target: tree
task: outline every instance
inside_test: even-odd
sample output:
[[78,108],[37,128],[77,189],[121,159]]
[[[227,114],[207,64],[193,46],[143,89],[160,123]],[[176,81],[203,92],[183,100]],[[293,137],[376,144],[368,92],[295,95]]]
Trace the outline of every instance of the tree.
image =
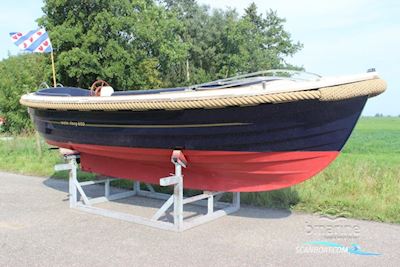
[[46,76],[49,76],[50,72],[50,67],[45,55],[41,54],[25,54],[18,56],[12,56],[0,62],[0,117],[4,117],[6,119],[6,123],[2,127],[4,131],[15,133],[19,133],[31,130],[32,126],[26,108],[19,104],[19,100],[22,95],[36,89],[41,82],[46,81]]
[[117,88],[138,89],[177,86],[203,82],[240,73],[280,67],[293,67],[285,63],[284,59],[301,49],[301,44],[293,42],[283,26],[285,20],[278,17],[275,11],[266,12],[266,17],[257,13],[257,6],[253,3],[247,8],[243,17],[239,17],[236,11],[231,9],[210,11],[208,7],[198,5],[195,0],[87,0],[83,1],[73,0],[45,0],[43,10],[45,15],[37,21],[48,30],[56,53],[58,80],[67,85],[87,88],[96,79],[105,79]]
[[242,57],[244,63],[242,69],[243,72],[252,72],[264,69],[290,68],[294,67],[285,63],[285,58],[292,56],[302,48],[302,44],[298,42],[294,43],[291,39],[290,35],[284,28],[285,19],[278,17],[277,12],[272,10],[267,11],[264,19],[263,14],[257,14],[257,7],[253,2],[246,10],[241,22],[241,30],[245,41],[243,45],[244,57]]
[[209,8],[204,6],[200,7],[194,0],[164,0],[163,3],[167,10],[174,13],[184,25],[183,31],[178,32],[182,41],[189,47],[186,61],[180,63],[178,69],[187,75],[176,75],[177,71],[170,77],[180,77],[171,83],[185,83],[182,77],[186,76],[186,83],[197,83],[230,76],[239,73],[243,73],[274,68],[290,68],[300,69],[285,63],[285,58],[293,55],[303,47],[299,42],[295,43],[291,40],[290,35],[284,28],[285,20],[278,17],[277,13],[271,10],[266,13],[266,17],[257,13],[257,6],[253,3],[246,9],[243,17],[239,17],[238,13],[234,10],[216,10],[210,12]]
[[[214,27],[212,20],[212,15],[209,14],[210,10],[207,6],[199,6],[195,0],[165,0],[160,2],[164,5],[168,12],[182,22],[183,28],[177,33],[180,39],[188,49],[187,57],[184,61],[176,63],[175,67],[170,74],[166,73],[166,77],[171,86],[184,85],[203,82],[214,77],[210,75],[210,70],[216,71],[214,64],[217,57],[216,49],[213,43],[215,34],[219,34],[220,30]],[[219,25],[223,25],[224,21],[219,21]]]
[[57,63],[59,80],[65,84],[87,88],[95,80],[100,78],[107,80],[116,88],[135,88],[158,87],[162,85],[161,75],[172,63],[186,58],[186,49],[184,45],[175,34],[181,26],[179,21],[165,12],[165,10],[150,0],[112,0],[108,1],[102,0],[81,1],[75,0],[45,0],[43,10],[45,15],[37,21],[48,30],[57,56]]

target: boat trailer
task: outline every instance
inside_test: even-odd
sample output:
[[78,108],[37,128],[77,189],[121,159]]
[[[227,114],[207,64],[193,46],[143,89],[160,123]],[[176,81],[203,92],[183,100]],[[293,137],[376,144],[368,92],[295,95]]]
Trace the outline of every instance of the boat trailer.
[[[219,218],[225,215],[238,211],[240,208],[240,192],[233,192],[232,202],[230,203],[219,201],[225,192],[221,192],[205,191],[201,194],[189,197],[184,197],[183,192],[183,185],[184,177],[182,173],[182,167],[187,168],[187,161],[182,151],[178,150],[173,150],[171,157],[171,161],[175,168],[175,173],[167,177],[160,178],[159,186],[173,186],[173,195],[169,194],[156,192],[150,184],[145,183],[146,190],[141,189],[141,182],[137,181],[133,181],[133,186],[132,190],[111,194],[110,187],[111,181],[118,180],[109,178],[101,180],[79,182],[77,173],[80,157],[79,153],[68,154],[64,154],[65,164],[59,164],[55,166],[55,171],[67,170],[69,173],[69,207],[90,213],[104,216],[135,223],[162,229],[180,232]],[[131,197],[134,196],[146,197],[166,201],[151,218],[115,211],[93,206],[96,204]],[[185,204],[190,204],[208,207],[206,213],[189,218],[184,218],[184,213],[183,208]],[[104,184],[104,196],[92,198],[88,197],[83,188],[95,184]],[[162,221],[163,215],[172,207],[173,209],[173,221]]]

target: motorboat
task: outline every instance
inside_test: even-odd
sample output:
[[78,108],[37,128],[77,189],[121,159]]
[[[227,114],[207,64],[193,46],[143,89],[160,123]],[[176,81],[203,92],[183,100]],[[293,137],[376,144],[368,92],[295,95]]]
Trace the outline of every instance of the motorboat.
[[312,177],[328,166],[339,154],[355,126],[368,99],[381,93],[386,89],[386,84],[375,71],[355,75],[328,77],[286,70],[271,70],[258,72],[186,87],[146,90],[117,91],[104,81],[96,81],[90,89],[71,87],[46,88],[22,96],[19,102],[27,107],[37,130],[50,145],[80,152],[82,170],[108,176],[157,184],[161,178],[175,170],[169,159],[173,150],[181,150],[189,163],[184,172],[184,187],[193,189],[230,192],[250,192],[274,190],[292,186]]

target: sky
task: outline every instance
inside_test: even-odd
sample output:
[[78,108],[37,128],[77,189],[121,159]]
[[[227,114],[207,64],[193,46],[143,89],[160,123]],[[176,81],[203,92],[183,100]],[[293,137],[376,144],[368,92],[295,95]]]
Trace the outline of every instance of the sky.
[[[293,57],[286,59],[289,63],[304,67],[308,71],[327,76],[345,75],[363,73],[370,68],[375,68],[383,79],[388,83],[388,90],[383,94],[369,100],[363,112],[364,116],[371,116],[379,113],[395,116],[400,115],[400,1],[392,0],[304,0],[300,1],[278,0],[256,0],[252,1],[240,0],[198,0],[198,3],[208,5],[212,8],[235,8],[240,15],[251,2],[255,2],[259,9],[259,13],[264,13],[270,9],[276,10],[279,16],[286,19],[285,28],[291,35],[293,40],[303,42],[304,48]],[[0,59],[6,58],[10,54],[17,54],[18,50],[10,41],[8,33],[18,31],[25,32],[37,27],[35,20],[42,15],[42,0],[20,0],[18,1],[5,1],[1,3],[0,30]]]

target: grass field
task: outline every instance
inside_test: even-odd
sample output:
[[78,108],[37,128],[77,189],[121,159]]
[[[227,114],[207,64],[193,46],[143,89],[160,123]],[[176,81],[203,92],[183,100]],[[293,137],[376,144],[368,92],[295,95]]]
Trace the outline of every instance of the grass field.
[[[312,179],[288,189],[269,192],[255,193],[242,193],[242,203],[280,208],[288,208],[299,211],[314,212],[326,214],[387,222],[400,223],[400,118],[362,118],[356,128],[341,155],[324,171]],[[42,139],[42,157],[38,156],[34,136],[20,136],[11,141],[0,141],[0,170],[43,176],[51,176],[59,178],[66,178],[66,173],[54,174],[53,169],[54,164],[61,161],[57,151],[49,151]],[[84,179],[89,179],[94,176],[88,174],[82,174]]]

